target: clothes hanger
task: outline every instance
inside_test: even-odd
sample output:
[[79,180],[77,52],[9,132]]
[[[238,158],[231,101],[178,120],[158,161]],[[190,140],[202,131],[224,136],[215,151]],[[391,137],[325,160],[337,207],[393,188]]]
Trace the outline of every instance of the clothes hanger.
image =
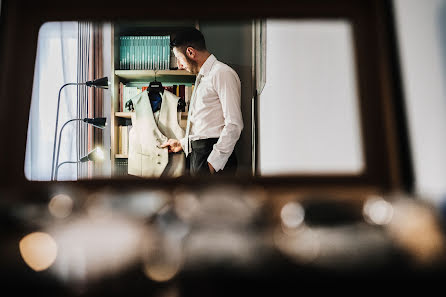
[[[150,99],[155,97],[153,96],[159,95],[164,93],[164,88],[161,82],[157,81],[156,76],[157,69],[156,71],[155,69],[155,77],[154,81],[151,82],[146,90],[148,92],[149,98]],[[184,99],[180,98],[177,105],[177,111],[180,112],[185,112],[186,103]],[[129,110],[130,110],[134,111],[134,107],[133,104],[132,99],[138,96],[139,95],[137,95],[127,101],[125,105],[125,107]]]
[[151,81],[147,89],[149,99],[152,106],[152,107],[153,113],[157,111],[161,108],[162,96],[160,96],[164,93],[164,89],[162,83],[157,81],[156,77],[157,71],[156,69],[155,72],[155,77],[154,81]]
[[[163,94],[164,90],[164,89],[161,82],[158,82],[156,79],[156,74],[157,70],[155,70],[155,77],[154,81],[150,82],[149,86],[146,90],[149,96],[149,99],[155,95]],[[125,107],[129,110],[134,111],[134,107],[133,104],[132,99],[137,97],[140,94],[136,95],[130,99],[125,103]]]
[[[154,81],[150,82],[149,86],[147,90],[149,95],[150,100],[151,99],[158,94],[163,94],[164,92],[164,88],[162,84],[162,83],[157,81],[156,76],[157,70],[155,70],[155,77]],[[181,99],[178,102],[177,111],[182,112],[184,113],[186,104],[183,98],[179,98]]]
[[162,83],[157,81],[156,76],[157,70],[155,70],[155,77],[154,81],[150,82],[148,89],[149,96],[150,98],[150,94],[163,94],[164,90]]

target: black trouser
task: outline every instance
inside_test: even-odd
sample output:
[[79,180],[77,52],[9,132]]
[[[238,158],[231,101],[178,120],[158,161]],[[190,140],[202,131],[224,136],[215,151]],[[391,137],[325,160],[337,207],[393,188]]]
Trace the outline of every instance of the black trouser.
[[[191,142],[192,151],[190,155],[190,174],[194,176],[201,175],[209,175],[210,172],[207,160],[209,156],[213,149],[213,145],[218,141],[218,138],[210,138],[208,139],[204,139],[196,140]],[[237,159],[234,151],[229,158],[224,168],[214,174],[221,175],[235,175],[237,167]]]

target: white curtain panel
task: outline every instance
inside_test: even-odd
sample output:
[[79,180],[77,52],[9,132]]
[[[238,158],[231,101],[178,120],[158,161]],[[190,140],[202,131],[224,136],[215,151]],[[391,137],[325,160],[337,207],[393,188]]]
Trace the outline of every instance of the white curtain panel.
[[[60,88],[67,83],[73,83],[77,81],[77,50],[78,28],[77,22],[50,22],[42,25],[39,32],[33,87],[31,107],[28,130],[25,163],[25,175],[29,180],[44,181],[51,180],[51,170],[58,95]],[[64,128],[61,140],[59,164],[65,161],[77,161],[76,126],[78,122],[71,122]],[[62,91],[60,101],[58,133],[66,121],[76,118],[76,86],[65,86]],[[77,166],[73,164],[64,164],[59,168],[58,180],[77,180]]]

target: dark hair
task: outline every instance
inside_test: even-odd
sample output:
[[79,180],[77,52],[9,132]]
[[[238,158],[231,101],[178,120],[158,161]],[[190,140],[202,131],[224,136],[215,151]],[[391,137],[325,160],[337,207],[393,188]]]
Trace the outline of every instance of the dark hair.
[[173,47],[182,48],[184,52],[187,47],[191,47],[195,49],[200,51],[202,50],[206,50],[206,46],[204,36],[200,31],[195,28],[191,27],[191,28],[184,29],[176,33],[174,37],[170,43],[170,45],[173,49]]

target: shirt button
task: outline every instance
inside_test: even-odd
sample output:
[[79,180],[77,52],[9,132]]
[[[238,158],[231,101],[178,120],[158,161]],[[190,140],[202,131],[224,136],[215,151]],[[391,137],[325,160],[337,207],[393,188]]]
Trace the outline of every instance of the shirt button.
[[157,164],[161,164],[161,162],[157,162]]
[[161,156],[159,153],[158,156]]

